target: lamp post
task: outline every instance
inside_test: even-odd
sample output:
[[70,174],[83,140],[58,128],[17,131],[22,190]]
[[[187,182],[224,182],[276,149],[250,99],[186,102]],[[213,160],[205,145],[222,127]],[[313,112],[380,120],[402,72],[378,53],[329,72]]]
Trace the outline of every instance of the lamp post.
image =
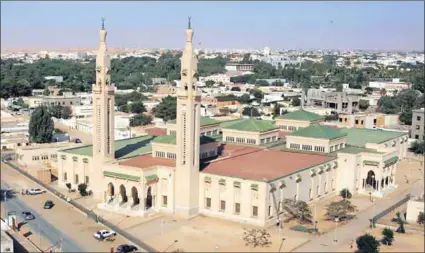
[[335,218],[335,228],[334,239],[334,243],[337,243],[337,229],[339,218],[337,218],[339,217]]
[[163,252],[165,252],[173,245],[178,242],[178,240],[174,240]]
[[375,227],[374,217],[375,215],[375,201],[376,200],[372,199],[372,220],[371,218],[372,222],[372,228]]
[[369,192],[370,200],[372,203],[372,192]]
[[281,243],[278,251],[279,253],[281,250],[281,246],[282,248],[283,243],[285,240],[286,239],[282,237]]
[[314,226],[314,230],[316,234],[318,231],[317,227],[318,221],[315,221]]

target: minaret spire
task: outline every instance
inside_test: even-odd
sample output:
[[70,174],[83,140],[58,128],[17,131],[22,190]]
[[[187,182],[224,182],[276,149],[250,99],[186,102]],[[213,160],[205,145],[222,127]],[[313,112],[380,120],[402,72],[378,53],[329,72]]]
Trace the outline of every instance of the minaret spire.
[[188,29],[191,29],[191,18],[189,15],[188,20]]
[[104,30],[105,30],[104,25],[105,18],[100,19],[102,20],[102,24],[101,29]]

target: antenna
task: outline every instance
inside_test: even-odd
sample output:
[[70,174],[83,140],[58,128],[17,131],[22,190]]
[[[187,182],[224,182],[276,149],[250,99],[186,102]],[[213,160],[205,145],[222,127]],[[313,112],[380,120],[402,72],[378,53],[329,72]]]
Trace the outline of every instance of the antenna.
[[189,15],[188,20],[188,29],[191,29],[191,18]]

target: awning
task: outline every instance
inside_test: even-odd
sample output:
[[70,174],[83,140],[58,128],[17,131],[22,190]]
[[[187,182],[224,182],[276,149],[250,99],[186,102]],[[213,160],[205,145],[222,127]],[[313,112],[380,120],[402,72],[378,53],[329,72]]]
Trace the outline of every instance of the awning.
[[156,183],[159,179],[157,175],[155,174],[150,174],[152,175],[145,176],[146,184],[149,184],[147,185],[151,184]]
[[385,166],[389,166],[394,164],[398,162],[399,159],[398,156],[395,156],[391,158],[384,161]]
[[226,180],[224,179],[220,179],[219,182],[220,185],[225,185],[226,184]]
[[240,188],[241,187],[241,183],[237,181],[234,181],[233,185],[235,186],[233,187]]
[[251,184],[251,190],[258,191],[258,184]]
[[212,179],[211,181],[211,177],[206,176],[204,179],[204,182],[211,183]]
[[377,166],[379,166],[380,162],[377,161],[365,160],[363,162],[364,165]]
[[132,181],[140,181],[140,177],[126,174],[118,173],[109,171],[105,171],[104,170],[103,175],[107,177],[111,177],[121,179]]
[[314,168],[310,170],[310,175],[312,176],[316,175],[316,170]]

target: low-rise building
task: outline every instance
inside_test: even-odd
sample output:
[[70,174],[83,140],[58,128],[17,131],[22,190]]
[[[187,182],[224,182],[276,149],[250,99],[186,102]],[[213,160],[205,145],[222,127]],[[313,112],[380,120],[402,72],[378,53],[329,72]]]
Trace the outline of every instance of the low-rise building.
[[399,115],[395,114],[369,113],[371,114],[361,113],[356,114],[339,114],[338,125],[340,127],[347,127],[366,128],[371,129],[378,128],[382,128],[393,127],[399,125]]
[[228,63],[227,65],[226,63],[225,69],[228,71],[236,71],[240,72],[247,71],[254,71],[254,65],[252,64],[246,64],[232,63]]
[[309,89],[307,92],[307,106],[316,106],[324,108],[332,108],[335,112],[340,113],[345,112],[349,114],[353,113],[354,109],[358,110],[359,96],[355,95],[348,94],[347,92],[340,92],[328,91],[321,89]]
[[396,90],[401,91],[399,90],[409,89],[411,85],[409,84],[411,83],[404,82],[400,82],[400,80],[399,78],[395,78],[391,80],[393,81],[373,81],[369,82],[369,87],[377,89],[384,89],[388,91],[392,91]]
[[425,111],[424,108],[420,108],[422,109],[412,110],[412,118],[411,133],[410,137],[419,140],[425,140],[424,133],[424,125],[425,119],[424,121],[425,115],[424,116]]
[[233,143],[253,145],[261,145],[273,142],[276,142],[279,138],[279,130],[277,126],[271,121],[251,119],[240,119],[242,120],[237,120],[225,122],[221,123],[222,135],[222,140],[229,143]]
[[303,110],[297,110],[299,111],[290,112],[284,115],[279,116],[275,118],[276,124],[281,130],[291,132],[310,126],[312,124],[318,124],[324,121],[325,118],[323,116]]

